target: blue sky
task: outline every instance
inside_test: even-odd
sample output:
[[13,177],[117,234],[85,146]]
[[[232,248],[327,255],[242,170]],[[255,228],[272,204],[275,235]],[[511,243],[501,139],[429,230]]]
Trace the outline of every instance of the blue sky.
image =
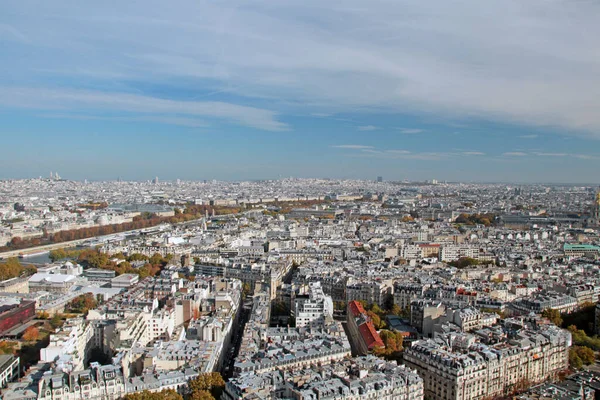
[[475,181],[599,182],[600,150],[600,51],[600,3],[592,1],[533,0],[391,1],[387,0],[183,1],[36,1],[0,2],[0,134],[3,152],[0,162],[0,178],[36,177],[56,170],[69,179],[191,179],[257,179],[283,176],[347,178],[424,179]]

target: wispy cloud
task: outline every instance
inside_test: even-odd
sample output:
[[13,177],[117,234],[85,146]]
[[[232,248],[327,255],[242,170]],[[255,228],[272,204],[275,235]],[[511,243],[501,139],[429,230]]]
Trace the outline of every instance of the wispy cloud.
[[537,156],[556,157],[565,157],[570,155],[567,153],[561,153],[543,152],[533,152],[533,154]]
[[393,154],[411,154],[411,152],[407,150],[401,150],[394,149],[390,150],[386,150],[386,152]]
[[[31,13],[29,2],[10,2],[10,12],[0,5],[4,21],[0,29],[2,37],[10,37],[9,45],[21,45],[24,39],[35,45],[28,57],[12,57],[14,47],[0,56],[6,82],[21,77],[23,82],[46,80],[48,75],[31,76],[32,65],[44,65],[49,70],[68,72],[78,79],[82,78],[78,71],[86,71],[85,78],[104,83],[118,75],[126,82],[169,84],[169,88],[189,90],[191,86],[271,102],[273,106],[286,103],[326,113],[368,110],[431,114],[454,117],[474,117],[532,125],[563,128],[567,132],[599,137],[600,127],[600,79],[596,37],[600,36],[600,5],[594,1],[498,0],[467,0],[449,8],[444,0],[429,2],[394,2],[371,0],[367,8],[363,0],[347,0],[343,5],[319,0],[256,1],[237,8],[237,2],[185,1],[170,5],[158,0],[148,0],[143,3],[112,2],[110,7],[101,2],[83,5],[64,0],[36,3],[36,13]],[[278,130],[286,128],[270,121],[266,128]]]
[[334,148],[349,149],[354,149],[359,150],[372,149],[375,147],[371,146],[361,145],[349,144],[346,144],[342,145],[338,145],[330,146]]
[[502,154],[503,156],[512,157],[523,157],[528,155],[527,153],[523,152],[516,151],[514,152],[506,152]]
[[155,115],[149,116],[132,116],[128,117],[112,116],[99,116],[75,114],[66,114],[48,113],[37,115],[43,118],[60,119],[91,120],[121,121],[128,122],[153,122],[171,125],[177,125],[197,128],[202,127],[207,127],[210,125],[206,122],[198,119],[181,117],[175,117]]
[[523,135],[519,136],[519,138],[524,139],[534,139],[539,137],[539,135],[535,134],[529,134],[527,135]]
[[379,127],[371,125],[367,125],[365,126],[358,126],[358,128],[356,128],[360,131],[374,131],[379,129]]
[[14,87],[0,87],[0,106],[40,110],[99,111],[129,112],[137,115],[163,113],[162,122],[167,122],[170,117],[172,122],[182,121],[178,119],[180,115],[210,118],[215,118],[259,129],[273,131],[283,131],[289,129],[288,125],[276,120],[276,113],[268,110],[223,102],[207,101],[180,101],[127,93],[78,90],[28,88]]
[[463,155],[472,156],[481,156],[486,155],[486,153],[477,151],[466,151],[462,152]]
[[413,128],[399,128],[399,131],[404,134],[418,134],[424,132],[424,130],[423,129]]

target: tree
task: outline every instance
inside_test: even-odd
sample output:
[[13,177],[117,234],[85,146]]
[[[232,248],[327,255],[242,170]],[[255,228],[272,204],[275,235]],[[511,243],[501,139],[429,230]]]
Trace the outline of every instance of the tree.
[[49,318],[49,314],[47,312],[43,311],[39,312],[37,312],[36,318],[39,319],[47,319]]
[[24,269],[20,263],[17,258],[13,257],[14,258],[8,258],[5,263],[0,263],[0,280],[5,280],[17,277],[23,273]]
[[34,341],[38,340],[39,336],[39,332],[38,328],[34,326],[30,326],[30,327],[26,329],[22,336],[23,340],[28,341]]
[[189,400],[215,400],[215,397],[212,395],[210,391],[204,390],[200,390],[195,392],[194,392],[189,396]]
[[381,327],[382,322],[380,317],[375,312],[371,311],[367,311],[367,315],[371,320],[373,324],[376,329],[380,329]]
[[588,347],[582,346],[572,346],[569,350],[569,362],[571,367],[575,369],[581,369],[585,365],[592,365],[595,361],[595,352]]
[[569,351],[569,363],[570,367],[577,370],[582,368],[583,366],[583,362],[573,347]]
[[14,354],[18,343],[4,340],[0,342],[0,354]]
[[92,293],[87,293],[78,296],[72,300],[65,306],[65,310],[69,312],[76,313],[87,314],[88,310],[93,309],[97,307],[97,301],[95,297]]
[[203,373],[188,382],[188,387],[190,391],[190,398],[197,400],[198,399],[209,399],[204,392],[208,392],[213,398],[218,399],[223,391],[225,386],[225,383],[221,375],[217,372],[213,372],[209,373]]
[[542,313],[542,317],[549,319],[551,322],[560,327],[561,326],[563,321],[561,315],[559,311],[555,309],[547,308],[549,309],[545,309]]
[[183,397],[173,389],[167,389],[159,392],[151,392],[147,390],[140,392],[134,393],[130,393],[124,396],[122,400],[183,400]]
[[63,325],[63,321],[60,315],[58,314],[56,314],[51,318],[50,323],[51,327],[54,329],[56,329],[62,326]]
[[248,296],[252,293],[252,289],[250,283],[246,282],[244,283],[243,284],[243,288],[242,295],[243,293],[243,298],[245,298]]
[[49,256],[50,260],[54,262],[64,259],[68,257],[67,252],[62,248],[50,251]]

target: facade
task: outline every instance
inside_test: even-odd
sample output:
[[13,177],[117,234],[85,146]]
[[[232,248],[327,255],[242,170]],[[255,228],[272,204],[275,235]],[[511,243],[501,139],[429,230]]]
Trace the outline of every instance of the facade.
[[128,288],[132,287],[139,282],[139,274],[123,274],[118,276],[111,279],[111,287],[116,288]]
[[78,400],[82,399],[99,400],[117,400],[125,394],[125,381],[121,369],[112,365],[101,366],[94,362],[90,369],[71,372],[67,373],[55,371],[45,374],[39,382],[37,400]]
[[34,292],[43,291],[51,293],[65,294],[69,292],[71,289],[78,281],[77,277],[73,275],[61,274],[57,274],[37,273],[29,278],[29,292]]
[[28,322],[35,317],[35,301],[29,301],[23,300],[20,304],[6,305],[0,307],[0,333],[3,333],[18,325]]
[[472,335],[463,333],[448,333],[439,335],[434,339],[417,341],[405,351],[404,360],[408,367],[415,368],[424,381],[424,394],[426,398],[438,400],[456,400],[479,399],[507,395],[517,388],[554,378],[568,366],[568,351],[571,344],[571,334],[553,325],[539,325],[534,321],[507,320],[502,328],[509,336],[505,339],[485,343]]
[[0,292],[11,293],[29,293],[29,287],[27,278],[20,277],[16,277],[0,282]]
[[20,358],[12,355],[0,355],[0,388],[4,388],[8,383],[13,381],[20,376]]
[[332,318],[333,314],[333,302],[330,296],[325,295],[321,286],[320,283],[317,282],[309,284],[309,293],[306,295],[298,295],[295,299],[295,311],[296,327],[313,326],[323,326],[327,318]]
[[116,273],[115,271],[96,268],[89,268],[84,271],[83,274],[86,277],[91,281],[102,281],[107,282],[111,281],[111,279],[115,277]]
[[582,257],[593,258],[595,259],[599,257],[600,253],[600,247],[586,244],[565,244],[563,248],[564,255],[569,258],[578,258]]

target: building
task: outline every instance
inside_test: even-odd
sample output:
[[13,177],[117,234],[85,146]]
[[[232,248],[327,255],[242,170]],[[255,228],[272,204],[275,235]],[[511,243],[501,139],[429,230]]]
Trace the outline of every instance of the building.
[[111,279],[111,287],[116,288],[129,288],[133,286],[138,283],[139,279],[139,274],[123,274],[118,276]]
[[323,326],[327,318],[332,318],[333,314],[333,302],[330,296],[325,295],[319,282],[314,282],[309,284],[309,293],[305,295],[297,295],[295,299],[295,311],[296,327],[313,326]]
[[0,306],[0,334],[10,330],[14,327],[30,321],[35,317],[35,301],[22,300],[21,303],[17,304],[4,305]]
[[20,376],[20,358],[13,355],[0,355],[0,388],[6,387],[7,383],[11,382],[16,379]]
[[24,277],[16,277],[0,282],[0,292],[9,293],[29,293],[29,288],[28,279]]
[[347,327],[349,336],[349,340],[353,343],[354,347],[358,355],[365,355],[372,351],[378,347],[386,347],[376,330],[372,322],[368,316],[361,303],[357,301],[352,301],[348,303],[347,310]]
[[316,368],[300,368],[272,371],[261,374],[248,374],[236,377],[228,381],[222,399],[226,400],[243,399],[263,399],[267,400],[283,398],[302,400],[361,400],[371,399],[394,400],[423,400],[423,381],[416,372],[404,366],[400,366],[393,362],[388,362],[373,356],[341,359],[334,364],[323,365]]
[[116,276],[116,272],[112,270],[108,270],[96,268],[91,268],[84,270],[83,275],[89,279],[87,280],[94,281],[109,282]]
[[465,333],[446,333],[437,335],[434,339],[416,341],[405,351],[404,360],[408,367],[416,369],[424,382],[424,394],[426,398],[437,400],[460,400],[488,398],[507,395],[517,388],[553,379],[568,366],[568,353],[571,342],[570,333],[551,324],[539,324],[537,320],[506,320],[501,328],[506,334],[506,339],[490,340],[486,342],[473,335]]
[[68,293],[71,289],[78,281],[77,277],[73,275],[61,274],[36,273],[29,278],[29,292],[45,291],[51,293],[55,293],[64,294]]
[[600,253],[600,247],[592,245],[584,244],[564,244],[563,249],[564,255],[569,258],[578,258],[583,257],[597,259]]

